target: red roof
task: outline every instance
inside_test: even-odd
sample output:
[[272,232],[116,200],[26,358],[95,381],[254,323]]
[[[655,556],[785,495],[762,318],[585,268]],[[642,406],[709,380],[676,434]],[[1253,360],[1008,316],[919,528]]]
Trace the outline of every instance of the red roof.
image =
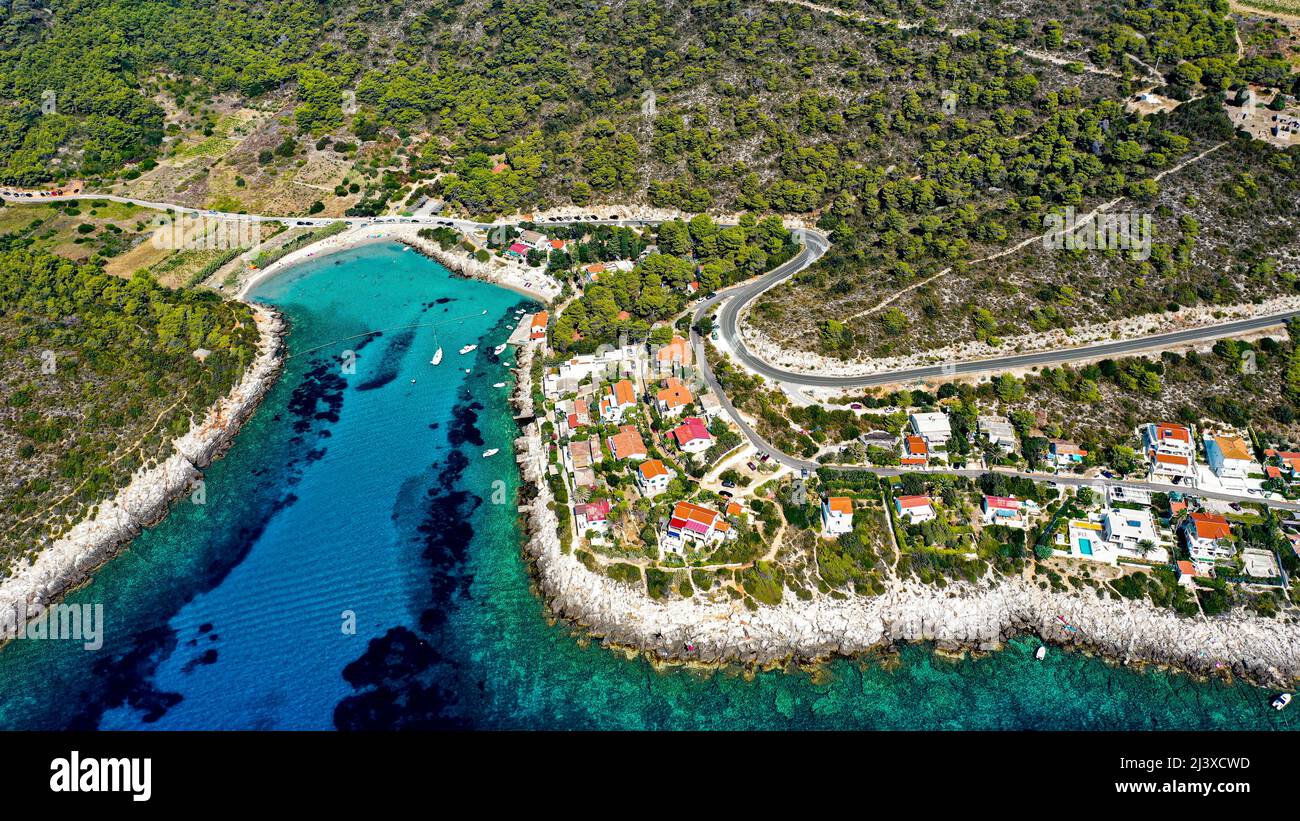
[[930,497],[923,495],[914,495],[912,496],[901,496],[896,499],[900,509],[907,509],[917,507],[925,507],[930,506],[931,502]]
[[689,442],[702,439],[706,440],[711,438],[704,421],[697,417],[687,417],[682,423],[670,433],[677,441],[679,446],[683,446]]
[[1191,432],[1187,427],[1168,423],[1158,423],[1156,426],[1156,432],[1157,438],[1161,440],[1170,439],[1191,443]]
[[984,498],[987,505],[990,508],[1013,510],[1019,510],[1022,504],[1022,501],[1013,497],[999,497],[986,495]]
[[1222,515],[1202,513],[1191,513],[1190,519],[1198,539],[1220,539],[1230,536],[1231,530],[1228,521]]
[[526,255],[530,249],[528,246],[521,243],[515,242],[510,245],[508,251],[522,255]]
[[585,517],[588,522],[599,521],[603,521],[607,518],[610,508],[610,502],[607,500],[599,500],[576,506],[576,513]]
[[670,520],[670,529],[685,530],[704,535],[720,516],[717,512],[689,502],[677,502]]
[[1199,576],[1193,563],[1188,561],[1178,561],[1177,564],[1178,576]]

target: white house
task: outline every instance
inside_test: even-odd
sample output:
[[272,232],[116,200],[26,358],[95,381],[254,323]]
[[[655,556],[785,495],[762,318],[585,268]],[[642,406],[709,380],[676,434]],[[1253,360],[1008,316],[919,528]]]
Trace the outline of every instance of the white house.
[[661,460],[655,459],[642,462],[636,468],[636,479],[639,490],[647,498],[655,496],[667,490],[669,484],[675,475],[675,471],[668,469]]
[[931,520],[937,517],[930,498],[924,495],[896,496],[895,503],[896,513],[901,517],[905,517],[913,524]]
[[1010,497],[998,497],[985,495],[981,503],[984,524],[996,524],[1019,529],[1027,529],[1029,522],[1026,509],[1027,505],[1026,501]]
[[827,497],[823,502],[821,511],[823,526],[823,534],[827,536],[835,536],[852,532],[853,526],[853,506],[851,497]]
[[979,416],[977,422],[978,431],[985,436],[990,443],[1008,453],[1014,452],[1016,445],[1015,429],[1006,417],[989,415],[987,416]]
[[1211,436],[1206,435],[1203,441],[1207,462],[1214,473],[1222,482],[1242,485],[1252,471],[1263,472],[1256,466],[1249,448],[1241,436],[1218,435]]
[[1154,561],[1167,560],[1167,555],[1161,550],[1162,557],[1155,554],[1160,545],[1151,511],[1125,508],[1112,508],[1105,513],[1102,520],[1105,537],[1119,549],[1136,556],[1142,556],[1139,546],[1145,542],[1150,544],[1152,549],[1146,557]]
[[672,430],[671,435],[681,451],[688,453],[701,453],[707,450],[713,444],[713,438],[703,420],[697,417],[686,417],[682,424]]
[[1231,529],[1227,519],[1220,515],[1196,512],[1189,515],[1181,527],[1189,553],[1197,565],[1212,566],[1216,560],[1231,558],[1236,551],[1231,541]]
[[575,515],[577,522],[578,530],[580,534],[592,531],[602,533],[608,530],[608,516],[610,509],[610,504],[608,500],[600,500],[577,505],[575,509]]
[[913,433],[925,439],[931,448],[946,445],[952,434],[951,427],[947,415],[941,412],[912,414],[909,417],[909,423]]
[[1191,429],[1185,426],[1168,423],[1150,423],[1141,428],[1144,450],[1150,463],[1152,477],[1189,477],[1195,474],[1195,453]]

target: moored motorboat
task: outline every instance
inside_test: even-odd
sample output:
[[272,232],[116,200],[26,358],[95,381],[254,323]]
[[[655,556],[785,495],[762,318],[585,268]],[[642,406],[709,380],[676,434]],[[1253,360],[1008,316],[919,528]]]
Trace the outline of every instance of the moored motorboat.
[[469,353],[477,348],[477,345],[473,344],[469,344],[462,347],[458,352],[462,355]]
[[1291,702],[1293,694],[1284,692],[1278,695],[1270,702],[1272,707],[1276,710],[1281,710],[1287,707]]
[[503,344],[496,346],[493,351],[494,355],[499,356],[508,347],[508,343],[503,343]]
[[1035,659],[1041,661],[1045,658],[1047,651],[1046,645],[1040,645],[1035,654]]
[[487,458],[492,456],[499,452],[499,448],[492,448],[484,451],[482,454],[482,458]]
[[504,382],[496,382],[498,383],[494,383],[493,387],[498,388],[502,388],[506,387],[506,383]]

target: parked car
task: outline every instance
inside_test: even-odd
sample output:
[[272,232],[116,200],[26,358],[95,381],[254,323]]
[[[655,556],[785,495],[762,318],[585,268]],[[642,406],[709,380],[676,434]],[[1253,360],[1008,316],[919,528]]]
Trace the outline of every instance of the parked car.
[[733,497],[733,493],[727,490],[718,491],[720,496],[726,499],[730,499]]
[[747,462],[747,467],[752,471],[757,471],[757,465],[752,461]]
[[733,488],[737,485],[733,481],[725,480],[721,483],[724,488]]

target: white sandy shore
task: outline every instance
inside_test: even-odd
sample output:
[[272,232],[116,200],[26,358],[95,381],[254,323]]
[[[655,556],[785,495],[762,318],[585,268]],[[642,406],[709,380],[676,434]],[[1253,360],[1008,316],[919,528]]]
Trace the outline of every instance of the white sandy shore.
[[222,454],[278,377],[282,365],[281,342],[286,325],[279,313],[260,306],[252,306],[260,336],[258,356],[230,392],[211,407],[202,419],[191,426],[189,432],[175,441],[173,455],[154,468],[141,468],[113,498],[98,505],[95,515],[78,523],[65,535],[0,584],[0,613],[14,613],[21,607],[33,616],[91,577],[93,572],[148,526],[162,519],[173,501],[189,492],[203,469]]
[[[551,491],[545,481],[546,451],[534,422],[516,442],[523,478],[538,491],[528,508],[529,538],[524,549],[535,563],[540,590],[554,613],[583,625],[609,645],[634,648],[664,660],[707,663],[730,662],[765,664],[791,659],[814,660],[866,652],[902,641],[932,641],[944,650],[994,650],[1014,635],[1035,634],[1050,642],[1093,651],[1120,662],[1168,665],[1202,675],[1229,673],[1263,685],[1288,687],[1300,677],[1300,630],[1282,621],[1238,614],[1213,618],[1186,618],[1146,603],[1098,599],[1095,595],[1046,591],[1021,579],[1004,579],[977,585],[959,583],[940,589],[911,582],[893,582],[882,596],[837,599],[817,594],[807,602],[787,594],[779,605],[751,611],[734,599],[713,600],[703,591],[688,599],[653,600],[641,590],[589,571],[572,553],[562,552]],[[516,398],[529,395],[530,352],[520,355]]]
[[428,225],[400,224],[358,226],[295,250],[265,268],[242,276],[237,297],[245,300],[257,285],[295,266],[310,260],[380,242],[399,242],[414,248],[437,260],[446,267],[468,277],[482,279],[533,297],[547,303],[560,293],[560,286],[541,269],[493,258],[487,263],[481,263],[459,249],[443,253],[437,244],[420,238],[417,233]]

